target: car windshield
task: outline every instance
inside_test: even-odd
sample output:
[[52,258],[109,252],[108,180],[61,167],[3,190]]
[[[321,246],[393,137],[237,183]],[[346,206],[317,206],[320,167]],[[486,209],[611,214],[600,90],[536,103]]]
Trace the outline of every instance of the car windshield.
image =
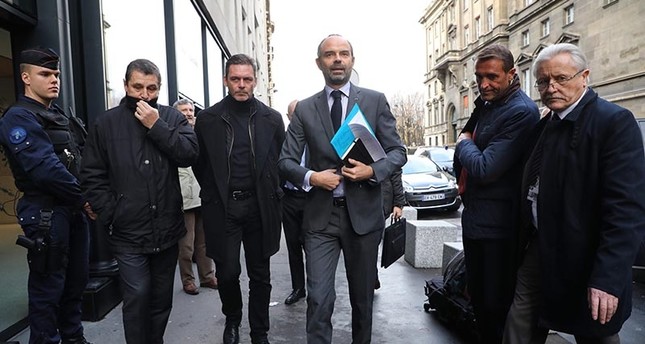
[[433,149],[429,151],[430,155],[430,158],[435,161],[446,162],[448,162],[453,161],[454,151],[455,150],[449,149]]
[[408,156],[408,162],[403,166],[402,171],[403,174],[431,173],[438,172],[439,170],[436,164],[430,160],[426,158],[422,158],[415,156]]

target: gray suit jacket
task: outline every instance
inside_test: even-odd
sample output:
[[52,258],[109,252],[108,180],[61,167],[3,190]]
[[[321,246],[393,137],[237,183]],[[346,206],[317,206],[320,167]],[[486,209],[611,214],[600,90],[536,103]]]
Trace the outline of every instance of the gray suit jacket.
[[[358,235],[384,229],[380,182],[389,178],[392,172],[400,168],[407,160],[406,151],[396,131],[396,123],[385,97],[382,93],[358,87],[351,84],[347,110],[350,109],[357,103],[374,131],[377,138],[387,154],[387,158],[374,162],[371,166],[374,171],[373,179],[355,183],[345,179],[345,195],[352,228]],[[308,170],[318,171],[340,168],[343,163],[329,142],[334,135],[328,102],[324,90],[300,102],[295,107],[294,115],[288,128],[278,163],[281,176],[297,185],[301,185]],[[303,229],[308,230],[319,230],[325,228],[328,224],[333,205],[332,192],[314,186],[308,193],[304,213]],[[309,150],[309,168],[301,167],[299,162],[306,144]]]

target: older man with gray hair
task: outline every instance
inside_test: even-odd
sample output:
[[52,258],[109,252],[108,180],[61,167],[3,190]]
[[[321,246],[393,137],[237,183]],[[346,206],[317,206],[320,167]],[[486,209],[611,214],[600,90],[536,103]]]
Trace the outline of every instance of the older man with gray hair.
[[[178,264],[183,291],[190,295],[199,295],[199,290],[193,270],[193,256],[196,263],[201,287],[218,289],[213,260],[206,256],[206,246],[199,194],[201,189],[192,170],[192,167],[179,167],[178,171],[183,202],[183,208],[184,220],[187,233],[179,242]],[[194,104],[190,99],[179,99],[172,106],[182,113],[190,125],[194,127],[196,118]]]
[[589,68],[586,57],[577,46],[570,44],[556,44],[542,50],[534,62],[533,71],[542,102],[552,111],[539,122],[529,139],[532,149],[525,167],[522,186],[522,220],[520,247],[525,248],[523,262],[518,272],[516,292],[513,304],[508,314],[504,337],[504,343],[544,343],[549,329],[574,334],[577,343],[620,343],[618,333],[631,312],[632,276],[631,266],[645,231],[645,161],[641,133],[631,111],[600,98],[588,85]]

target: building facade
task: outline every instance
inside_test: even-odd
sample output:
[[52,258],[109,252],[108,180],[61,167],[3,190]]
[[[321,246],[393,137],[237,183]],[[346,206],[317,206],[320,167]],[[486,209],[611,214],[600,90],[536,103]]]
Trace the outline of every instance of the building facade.
[[420,19],[426,30],[427,68],[425,83],[428,97],[424,137],[426,145],[454,145],[455,140],[471,113],[474,99],[479,95],[474,77],[474,63],[477,53],[486,45],[496,43],[506,45],[514,55],[516,67],[524,91],[541,106],[538,93],[533,86],[535,81],[531,69],[533,60],[544,47],[556,43],[566,42],[578,45],[588,57],[591,71],[589,85],[603,97],[631,110],[638,119],[645,116],[645,35],[639,22],[645,13],[645,4],[636,0],[434,0]]
[[[194,101],[198,110],[213,105],[226,95],[222,79],[226,59],[235,53],[245,53],[254,58],[258,64],[256,97],[270,105],[273,91],[273,82],[271,76],[272,51],[270,42],[273,29],[269,8],[269,0],[90,0],[0,0],[0,114],[13,102],[22,89],[17,58],[21,50],[34,46],[51,47],[61,55],[61,91],[57,104],[90,123],[105,110],[116,105],[125,94],[123,84],[126,66],[132,59],[147,58],[159,66],[163,78],[159,102],[163,104],[172,104],[176,99],[187,98]],[[27,313],[27,267],[25,250],[14,244],[17,236],[21,231],[15,220],[15,203],[19,196],[7,165],[5,160],[0,169],[0,257],[3,257],[0,271],[3,281],[3,291],[0,298],[0,342],[8,339],[24,327]]]

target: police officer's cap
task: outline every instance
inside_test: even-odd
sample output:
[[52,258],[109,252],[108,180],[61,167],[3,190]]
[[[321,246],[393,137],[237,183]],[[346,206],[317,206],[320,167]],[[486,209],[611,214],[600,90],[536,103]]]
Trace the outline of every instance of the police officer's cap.
[[29,64],[55,70],[59,69],[59,61],[60,59],[57,53],[53,50],[49,48],[38,47],[34,47],[29,49],[23,50],[20,55],[20,64]]

